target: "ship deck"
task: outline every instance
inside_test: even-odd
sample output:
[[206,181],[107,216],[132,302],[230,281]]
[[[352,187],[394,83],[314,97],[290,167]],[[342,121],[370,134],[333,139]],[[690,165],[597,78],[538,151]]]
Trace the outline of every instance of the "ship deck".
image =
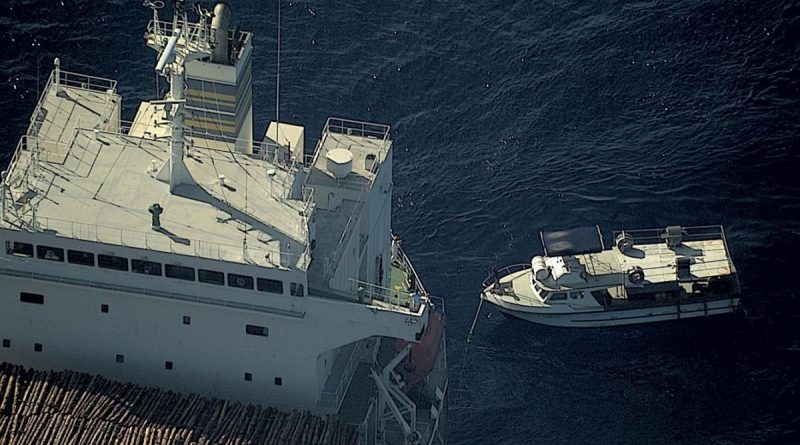
[[[169,184],[155,179],[156,171],[168,160],[169,139],[158,137],[159,129],[133,129],[137,136],[91,128],[110,121],[110,93],[91,91],[81,88],[51,85],[45,93],[37,110],[36,135],[27,137],[25,148],[19,151],[9,175],[16,210],[7,212],[6,229],[33,227],[66,237],[104,243],[270,267],[297,267],[305,269],[309,260],[304,253],[309,242],[304,214],[305,204],[302,200],[283,199],[286,193],[286,172],[276,168],[274,176],[267,176],[268,163],[230,150],[196,149],[184,161],[195,183],[177,186],[174,194],[169,193]],[[152,230],[148,208],[157,202],[163,209],[160,230]],[[41,153],[37,162],[33,148],[37,142]],[[225,184],[220,186],[219,175],[226,176]]]

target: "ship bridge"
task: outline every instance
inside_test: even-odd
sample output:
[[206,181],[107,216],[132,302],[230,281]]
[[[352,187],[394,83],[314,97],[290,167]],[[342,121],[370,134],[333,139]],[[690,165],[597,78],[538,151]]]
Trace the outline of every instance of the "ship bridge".
[[[266,143],[255,144],[254,154],[236,152],[236,140],[218,136],[190,137],[185,154],[185,164],[193,180],[179,186],[171,195],[168,184],[157,179],[157,169],[168,160],[170,149],[169,127],[162,117],[163,106],[144,103],[134,122],[126,123],[119,119],[120,98],[114,81],[66,72],[57,67],[51,76],[34,113],[29,131],[20,141],[11,164],[4,177],[3,204],[3,226],[9,229],[43,231],[67,238],[272,268],[306,270],[310,261],[308,224],[313,208],[311,192],[301,194],[298,199],[287,199],[293,186],[291,166],[272,164],[259,156],[270,149]],[[153,227],[150,208],[157,204],[162,210],[159,227]]]

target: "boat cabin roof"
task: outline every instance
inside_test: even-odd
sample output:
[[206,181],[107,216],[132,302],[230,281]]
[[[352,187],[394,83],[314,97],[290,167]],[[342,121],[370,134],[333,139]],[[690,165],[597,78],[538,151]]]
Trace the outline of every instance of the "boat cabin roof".
[[585,253],[597,253],[603,251],[604,247],[602,237],[599,226],[594,226],[590,227],[583,227],[563,230],[541,231],[540,235],[544,249],[546,255],[552,256],[567,255],[573,255]]
[[[549,291],[608,288],[623,286],[631,293],[638,290],[657,291],[673,289],[682,282],[706,281],[711,277],[728,275],[736,273],[720,226],[719,232],[709,233],[705,236],[689,237],[678,243],[669,243],[663,236],[634,238],[634,246],[622,250],[616,245],[609,249],[596,252],[543,257],[549,274],[545,279],[535,279]],[[633,269],[639,269],[645,276],[641,282],[632,281],[630,274]]]

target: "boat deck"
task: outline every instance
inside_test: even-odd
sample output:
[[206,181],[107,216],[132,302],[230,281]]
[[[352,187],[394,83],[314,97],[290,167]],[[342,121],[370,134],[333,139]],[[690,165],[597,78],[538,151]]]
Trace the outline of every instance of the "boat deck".
[[629,287],[636,286],[625,279],[630,268],[639,267],[644,271],[645,279],[642,284],[669,283],[678,281],[676,262],[676,258],[690,258],[690,271],[692,280],[701,280],[716,276],[730,275],[734,271],[722,239],[706,240],[684,242],[682,246],[670,248],[664,243],[645,244],[636,246],[624,254],[615,248],[597,253],[551,258],[547,261],[555,261],[554,276],[544,281],[547,286],[554,289],[583,289],[587,288],[625,286]]

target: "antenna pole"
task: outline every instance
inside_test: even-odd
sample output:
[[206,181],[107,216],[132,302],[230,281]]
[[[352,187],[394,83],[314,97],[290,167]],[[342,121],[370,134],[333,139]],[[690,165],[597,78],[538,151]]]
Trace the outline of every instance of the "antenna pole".
[[279,115],[280,103],[280,62],[281,40],[281,0],[278,0],[278,12],[277,16],[278,20],[277,29],[277,59],[276,82],[276,148],[276,156],[279,151],[277,147],[280,143],[279,135],[280,133],[280,119]]

